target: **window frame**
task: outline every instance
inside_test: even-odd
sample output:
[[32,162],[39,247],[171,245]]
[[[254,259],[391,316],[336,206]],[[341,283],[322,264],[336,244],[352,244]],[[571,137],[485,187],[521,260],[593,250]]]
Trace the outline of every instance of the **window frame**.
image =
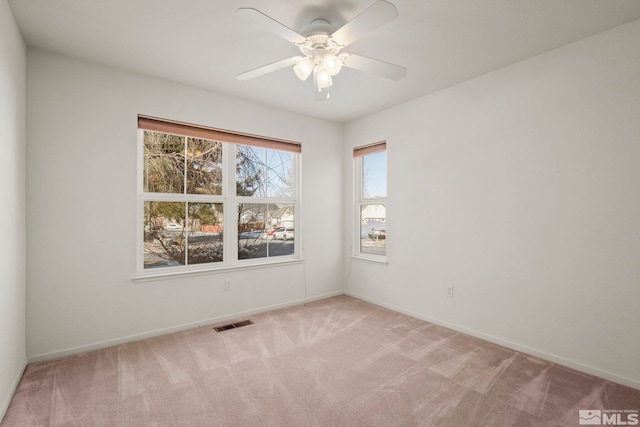
[[[137,282],[162,278],[212,273],[237,269],[263,267],[302,261],[302,235],[300,197],[301,185],[301,147],[300,143],[228,131],[146,116],[138,115],[137,154],[136,265],[136,270],[133,280]],[[220,203],[223,207],[223,260],[219,262],[152,268],[144,268],[144,206],[146,201],[193,203]],[[220,195],[178,194],[146,192],[144,188],[144,131],[160,132],[188,138],[208,139],[222,143],[222,186]],[[238,259],[238,207],[240,203],[263,204],[282,204],[293,205],[294,226],[296,230],[293,237],[293,254],[270,257]],[[236,149],[238,145],[255,146],[275,150],[288,151],[292,153],[292,185],[293,189],[291,197],[261,197],[236,195]]]
[[[387,223],[388,197],[388,185],[387,188],[387,194],[383,197],[366,198],[364,195],[364,157],[368,155],[383,152],[388,153],[386,140],[374,143],[353,148],[353,170],[354,174],[353,211],[352,257],[387,265],[387,244],[385,235],[385,255],[363,252],[361,249],[361,215],[363,207],[370,205],[383,205],[385,208],[385,224]],[[387,177],[388,175],[388,163],[387,165]]]

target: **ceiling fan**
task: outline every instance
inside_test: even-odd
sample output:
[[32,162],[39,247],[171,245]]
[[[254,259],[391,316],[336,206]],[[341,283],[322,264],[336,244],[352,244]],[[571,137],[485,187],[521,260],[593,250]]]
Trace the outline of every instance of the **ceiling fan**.
[[315,99],[319,101],[329,99],[329,87],[333,84],[332,77],[339,73],[343,66],[357,70],[377,74],[397,81],[406,75],[406,68],[401,66],[354,54],[340,51],[355,41],[397,18],[398,14],[395,5],[383,0],[379,0],[334,32],[329,21],[322,19],[316,19],[300,34],[254,8],[239,8],[236,13],[253,25],[272,32],[296,45],[304,56],[293,56],[237,75],[238,80],[248,80],[292,65],[297,77],[304,81],[312,74]]

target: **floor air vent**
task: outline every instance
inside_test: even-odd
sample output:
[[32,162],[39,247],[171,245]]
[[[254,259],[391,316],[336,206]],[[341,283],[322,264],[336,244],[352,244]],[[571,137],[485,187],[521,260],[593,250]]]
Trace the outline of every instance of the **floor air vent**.
[[225,325],[217,327],[213,327],[216,332],[220,332],[232,329],[239,328],[245,326],[251,325],[254,323],[250,320],[246,320],[244,321],[238,322]]

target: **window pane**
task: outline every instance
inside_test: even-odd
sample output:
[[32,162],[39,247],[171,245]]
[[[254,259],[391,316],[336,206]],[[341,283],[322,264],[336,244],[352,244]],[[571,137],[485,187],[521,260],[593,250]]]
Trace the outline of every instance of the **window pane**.
[[267,204],[239,204],[238,213],[238,259],[245,259],[262,258],[289,255],[294,254],[294,210],[293,205]]
[[223,261],[223,205],[219,203],[188,203],[188,251],[187,262],[189,265],[194,264],[217,262]]
[[290,255],[294,255],[294,240],[295,236],[294,219],[294,206],[291,204],[270,204],[270,210],[271,214],[270,221],[270,229],[267,233],[269,237],[269,257]]
[[238,259],[242,259],[263,258],[268,256],[268,247],[266,238],[265,225],[268,220],[268,204],[238,204]]
[[386,255],[386,209],[385,205],[378,205],[373,204],[369,205],[361,205],[360,247],[360,252],[365,253],[379,255]]
[[293,196],[293,153],[284,151],[272,150],[267,150],[267,166],[266,170],[267,176],[267,197],[285,197],[289,198]]
[[163,193],[184,193],[185,158],[184,155],[184,137],[155,132],[144,131],[144,191],[148,192]]
[[293,197],[293,153],[289,152],[250,146],[242,146],[238,145],[236,153],[236,164],[237,176],[236,181],[237,195],[242,196],[269,197],[277,197],[288,198]]
[[236,152],[236,194],[239,196],[249,196],[264,197],[266,194],[266,176],[265,172],[266,156],[266,149],[264,148],[238,145]]
[[222,195],[222,143],[216,141],[188,138],[187,141],[187,194],[199,194]]
[[362,169],[363,197],[367,199],[385,197],[387,196],[387,178],[386,151],[368,155],[362,157]]
[[144,205],[144,268],[176,266],[185,264],[185,220],[186,204],[178,202],[162,202],[146,201]]

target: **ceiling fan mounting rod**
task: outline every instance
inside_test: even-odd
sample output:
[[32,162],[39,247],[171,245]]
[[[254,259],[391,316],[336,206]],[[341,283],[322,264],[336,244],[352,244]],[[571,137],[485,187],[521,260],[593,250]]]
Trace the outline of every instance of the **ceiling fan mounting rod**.
[[333,29],[331,25],[327,20],[323,19],[314,19],[301,33],[304,37],[308,38],[315,35],[327,35],[331,34]]

